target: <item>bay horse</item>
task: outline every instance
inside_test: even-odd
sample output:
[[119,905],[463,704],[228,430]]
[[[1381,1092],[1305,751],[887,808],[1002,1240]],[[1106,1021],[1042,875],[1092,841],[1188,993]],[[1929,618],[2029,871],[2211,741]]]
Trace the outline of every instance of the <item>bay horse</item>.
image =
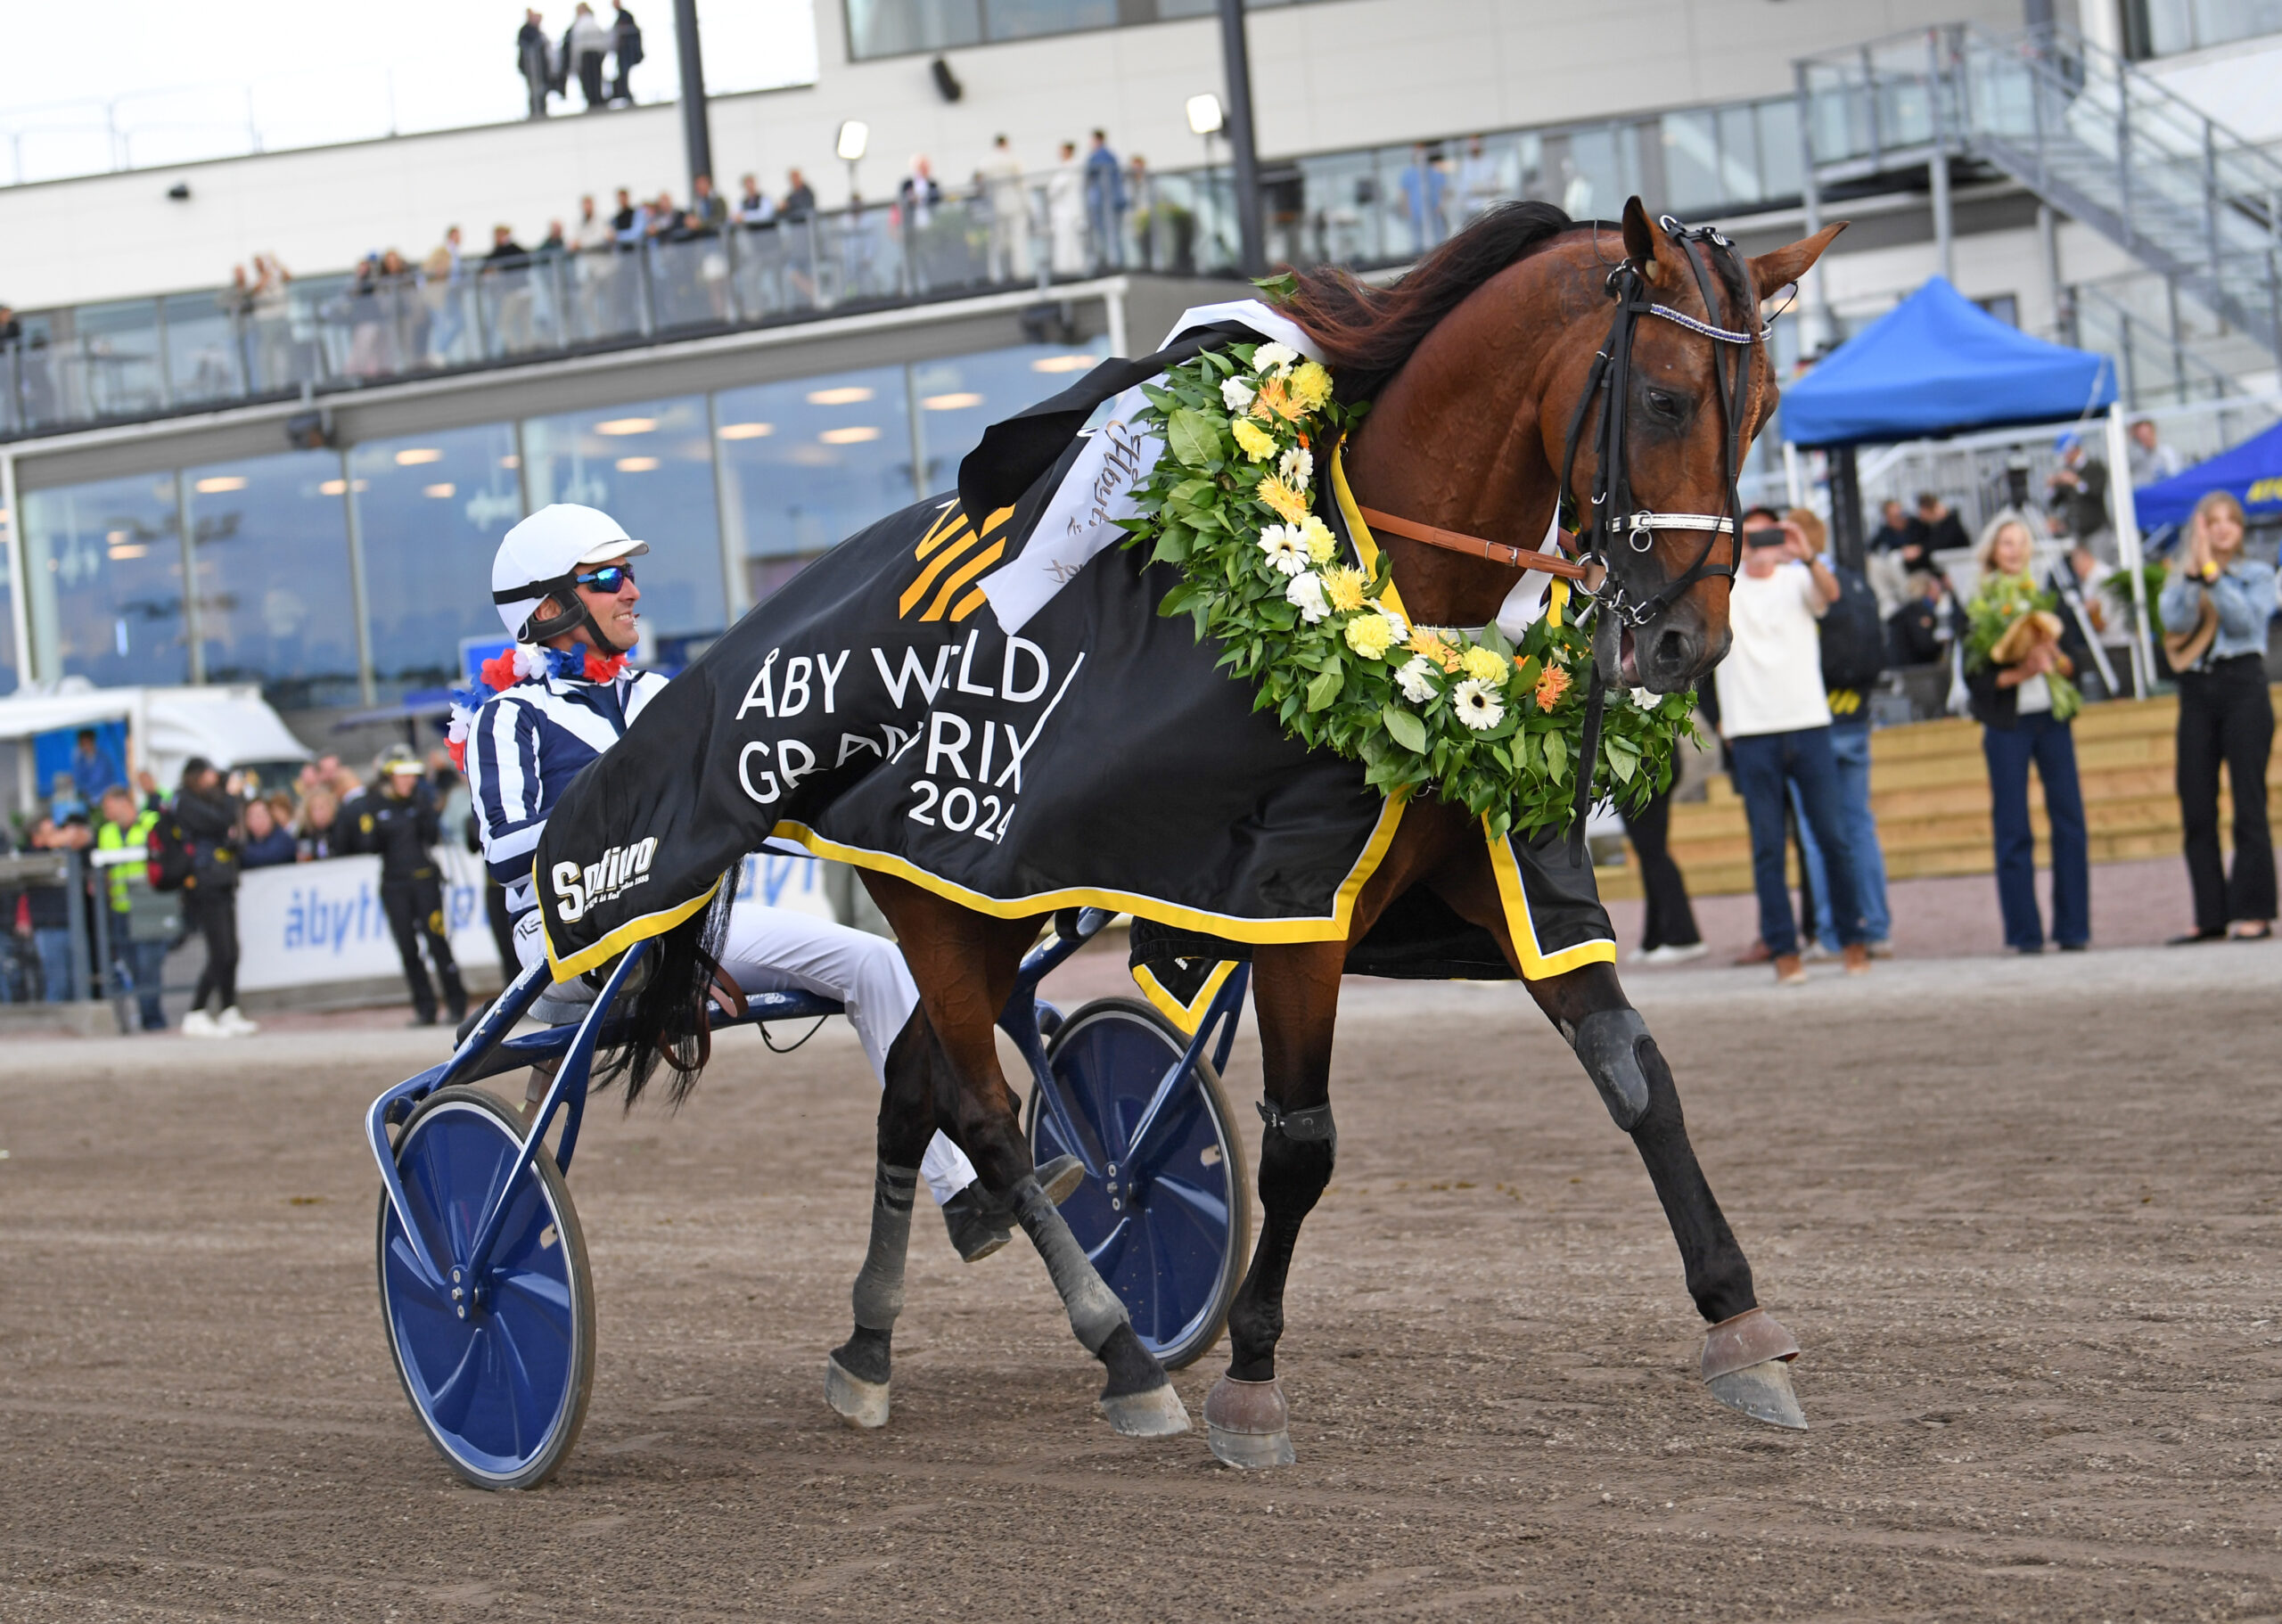
[[[1491,544],[1475,557],[1392,533],[1384,537],[1397,590],[1415,623],[1477,627],[1494,619],[1522,569],[1498,557],[1537,550],[1566,483],[1582,512],[1584,492],[1638,491],[1678,528],[1634,529],[1616,603],[1633,604],[1609,677],[1664,693],[1692,686],[1728,647],[1728,589],[1741,537],[1702,516],[1736,519],[1735,471],[1778,396],[1760,322],[1761,301],[1805,274],[1841,226],[1746,261],[1719,239],[1659,228],[1634,198],[1618,226],[1575,224],[1547,205],[1510,204],[1457,235],[1390,288],[1371,290],[1337,270],[1303,274],[1283,309],[1311,337],[1348,398],[1374,403],[1346,449],[1348,483],[1359,506]],[[1262,1222],[1254,1256],[1228,1315],[1231,1363],[1205,1407],[1215,1455],[1238,1466],[1293,1459],[1276,1363],[1286,1280],[1303,1222],[1334,1172],[1329,1078],[1342,966],[1349,948],[1405,890],[1424,885],[1465,921],[1488,930],[1521,974],[1481,824],[1462,808],[1427,800],[1411,808],[1353,910],[1350,939],[1257,946],[1252,964],[1267,1106],[1257,1181]],[[1120,1431],[1145,1434],[1186,1430],[1186,1410],[1039,1189],[992,1031],[1042,919],[996,920],[893,876],[866,870],[862,878],[904,946],[927,1021],[907,1029],[882,1099],[878,1143],[883,1170],[914,1168],[938,1122],[965,1148],[992,1195],[1010,1206],[1045,1256],[1081,1343],[1109,1368],[1102,1408]],[[1639,1151],[1676,1237],[1690,1298],[1710,1326],[1703,1371],[1716,1397],[1761,1420],[1803,1426],[1785,1368],[1799,1344],[1757,1304],[1751,1269],[1692,1152],[1671,1071],[1609,963],[1524,981]],[[900,1291],[910,1193],[882,1188],[852,1339],[835,1353],[827,1385],[841,1413],[863,1425],[885,1420],[889,1337]],[[1604,359],[1613,291],[1654,318],[1625,324],[1626,366]],[[1597,448],[1614,444],[1624,467],[1599,468]]]

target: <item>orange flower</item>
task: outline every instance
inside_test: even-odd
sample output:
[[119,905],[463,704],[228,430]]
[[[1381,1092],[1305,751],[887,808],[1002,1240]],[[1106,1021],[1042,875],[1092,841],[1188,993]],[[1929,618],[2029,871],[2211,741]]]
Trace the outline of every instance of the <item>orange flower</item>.
[[1460,654],[1430,629],[1415,629],[1406,646],[1414,652],[1424,656],[1446,673],[1457,671],[1462,662]]
[[1256,489],[1257,498],[1288,523],[1298,524],[1307,516],[1309,510],[1306,498],[1280,479],[1271,475],[1261,479]]
[[1272,414],[1289,422],[1297,422],[1304,414],[1301,407],[1292,398],[1288,387],[1283,380],[1271,378],[1261,384],[1255,396],[1251,410],[1252,415],[1266,419]]
[[1558,666],[1548,664],[1544,669],[1534,690],[1536,701],[1540,711],[1550,711],[1571,687],[1572,680],[1568,673]]

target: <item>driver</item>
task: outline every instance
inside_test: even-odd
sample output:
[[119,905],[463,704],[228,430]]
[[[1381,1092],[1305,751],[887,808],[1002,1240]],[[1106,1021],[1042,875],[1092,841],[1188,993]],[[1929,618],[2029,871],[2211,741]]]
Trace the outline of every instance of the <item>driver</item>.
[[[515,646],[483,667],[475,709],[455,705],[451,747],[468,779],[488,866],[505,889],[518,960],[526,970],[546,958],[532,874],[533,856],[550,811],[576,775],[611,747],[667,683],[661,675],[628,668],[627,657],[638,640],[634,560],[650,551],[607,514],[587,506],[557,504],[542,508],[507,532],[494,560],[493,598]],[[841,1001],[878,1079],[890,1047],[919,1001],[899,948],[878,936],[750,899],[733,904],[720,952],[721,969],[746,993],[802,989]],[[921,1165],[960,1255],[972,1262],[1006,1245],[1014,1217],[987,1195],[965,1154],[938,1131]],[[581,980],[556,983],[531,1012],[558,1022],[579,1018],[595,995]],[[542,1098],[548,1077],[534,1073],[526,1110]],[[1061,1193],[1076,1185],[1074,1158]]]

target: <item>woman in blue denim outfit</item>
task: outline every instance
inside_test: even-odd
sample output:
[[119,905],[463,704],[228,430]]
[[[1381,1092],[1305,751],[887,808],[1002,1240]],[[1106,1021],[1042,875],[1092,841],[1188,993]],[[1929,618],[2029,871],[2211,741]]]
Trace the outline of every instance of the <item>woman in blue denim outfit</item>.
[[[2020,955],[2041,953],[2045,939],[2035,889],[2033,831],[2029,818],[2028,775],[2032,760],[2041,782],[2051,833],[2053,939],[2064,951],[2083,950],[2089,939],[2088,832],[2069,722],[2055,713],[2056,677],[2064,694],[2070,662],[2056,643],[2044,641],[2008,665],[1968,660],[1966,676],[1974,717],[1982,724],[1984,754],[1990,775],[1997,881],[2007,947]],[[1982,576],[1976,599],[2026,589],[2035,594],[2033,536],[2024,518],[2008,512],[1990,521],[1975,551]]]
[[[2277,609],[2277,574],[2271,566],[2242,555],[2245,528],[2243,509],[2231,493],[2213,490],[2198,501],[2158,606],[2163,625],[2171,633],[2194,627],[2206,597],[2218,613],[2216,636],[2204,657],[2177,674],[2179,699],[2175,769],[2196,928],[2171,945],[2236,938],[2259,939],[2270,937],[2277,911],[2276,872],[2267,810],[2265,782],[2275,725],[2264,665],[2269,620]],[[2219,772],[2222,759],[2231,780],[2235,852],[2232,874],[2225,871],[2219,836]]]

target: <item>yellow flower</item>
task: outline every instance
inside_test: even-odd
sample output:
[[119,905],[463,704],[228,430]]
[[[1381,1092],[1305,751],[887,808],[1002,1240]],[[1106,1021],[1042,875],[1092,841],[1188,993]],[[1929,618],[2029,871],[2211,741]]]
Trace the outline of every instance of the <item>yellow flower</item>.
[[1322,570],[1327,597],[1333,609],[1339,611],[1351,611],[1363,607],[1367,579],[1361,570],[1350,568],[1340,568]]
[[1432,628],[1416,628],[1406,646],[1415,652],[1426,658],[1445,673],[1454,672],[1459,668],[1460,660],[1457,652]]
[[1292,398],[1289,390],[1282,380],[1270,378],[1262,382],[1251,408],[1251,415],[1267,420],[1273,414],[1290,422],[1297,422],[1304,411]]
[[[1345,639],[1350,649],[1366,659],[1382,659],[1394,644],[1392,628],[1383,615],[1374,612],[1357,616],[1347,623],[1344,628]],[[1357,574],[1360,572],[1343,571],[1338,573]]]
[[1300,523],[1308,516],[1308,505],[1305,497],[1274,475],[1268,475],[1260,480],[1256,489],[1256,498],[1284,520],[1295,525]]
[[1508,663],[1505,658],[1489,648],[1474,645],[1467,648],[1461,658],[1460,663],[1467,677],[1485,684],[1493,685],[1502,683],[1508,673]]
[[1540,711],[1550,711],[1572,685],[1572,680],[1567,672],[1558,666],[1548,664],[1545,668],[1534,690],[1535,700]]
[[1317,362],[1309,361],[1301,365],[1293,375],[1290,383],[1291,395],[1303,411],[1316,411],[1327,402],[1333,392],[1333,381],[1327,370]]
[[1270,434],[1248,420],[1239,419],[1233,424],[1233,431],[1238,445],[1251,461],[1264,462],[1274,455],[1276,449],[1276,441]]
[[1309,557],[1318,566],[1328,564],[1337,554],[1337,541],[1326,523],[1310,513],[1299,523]]

